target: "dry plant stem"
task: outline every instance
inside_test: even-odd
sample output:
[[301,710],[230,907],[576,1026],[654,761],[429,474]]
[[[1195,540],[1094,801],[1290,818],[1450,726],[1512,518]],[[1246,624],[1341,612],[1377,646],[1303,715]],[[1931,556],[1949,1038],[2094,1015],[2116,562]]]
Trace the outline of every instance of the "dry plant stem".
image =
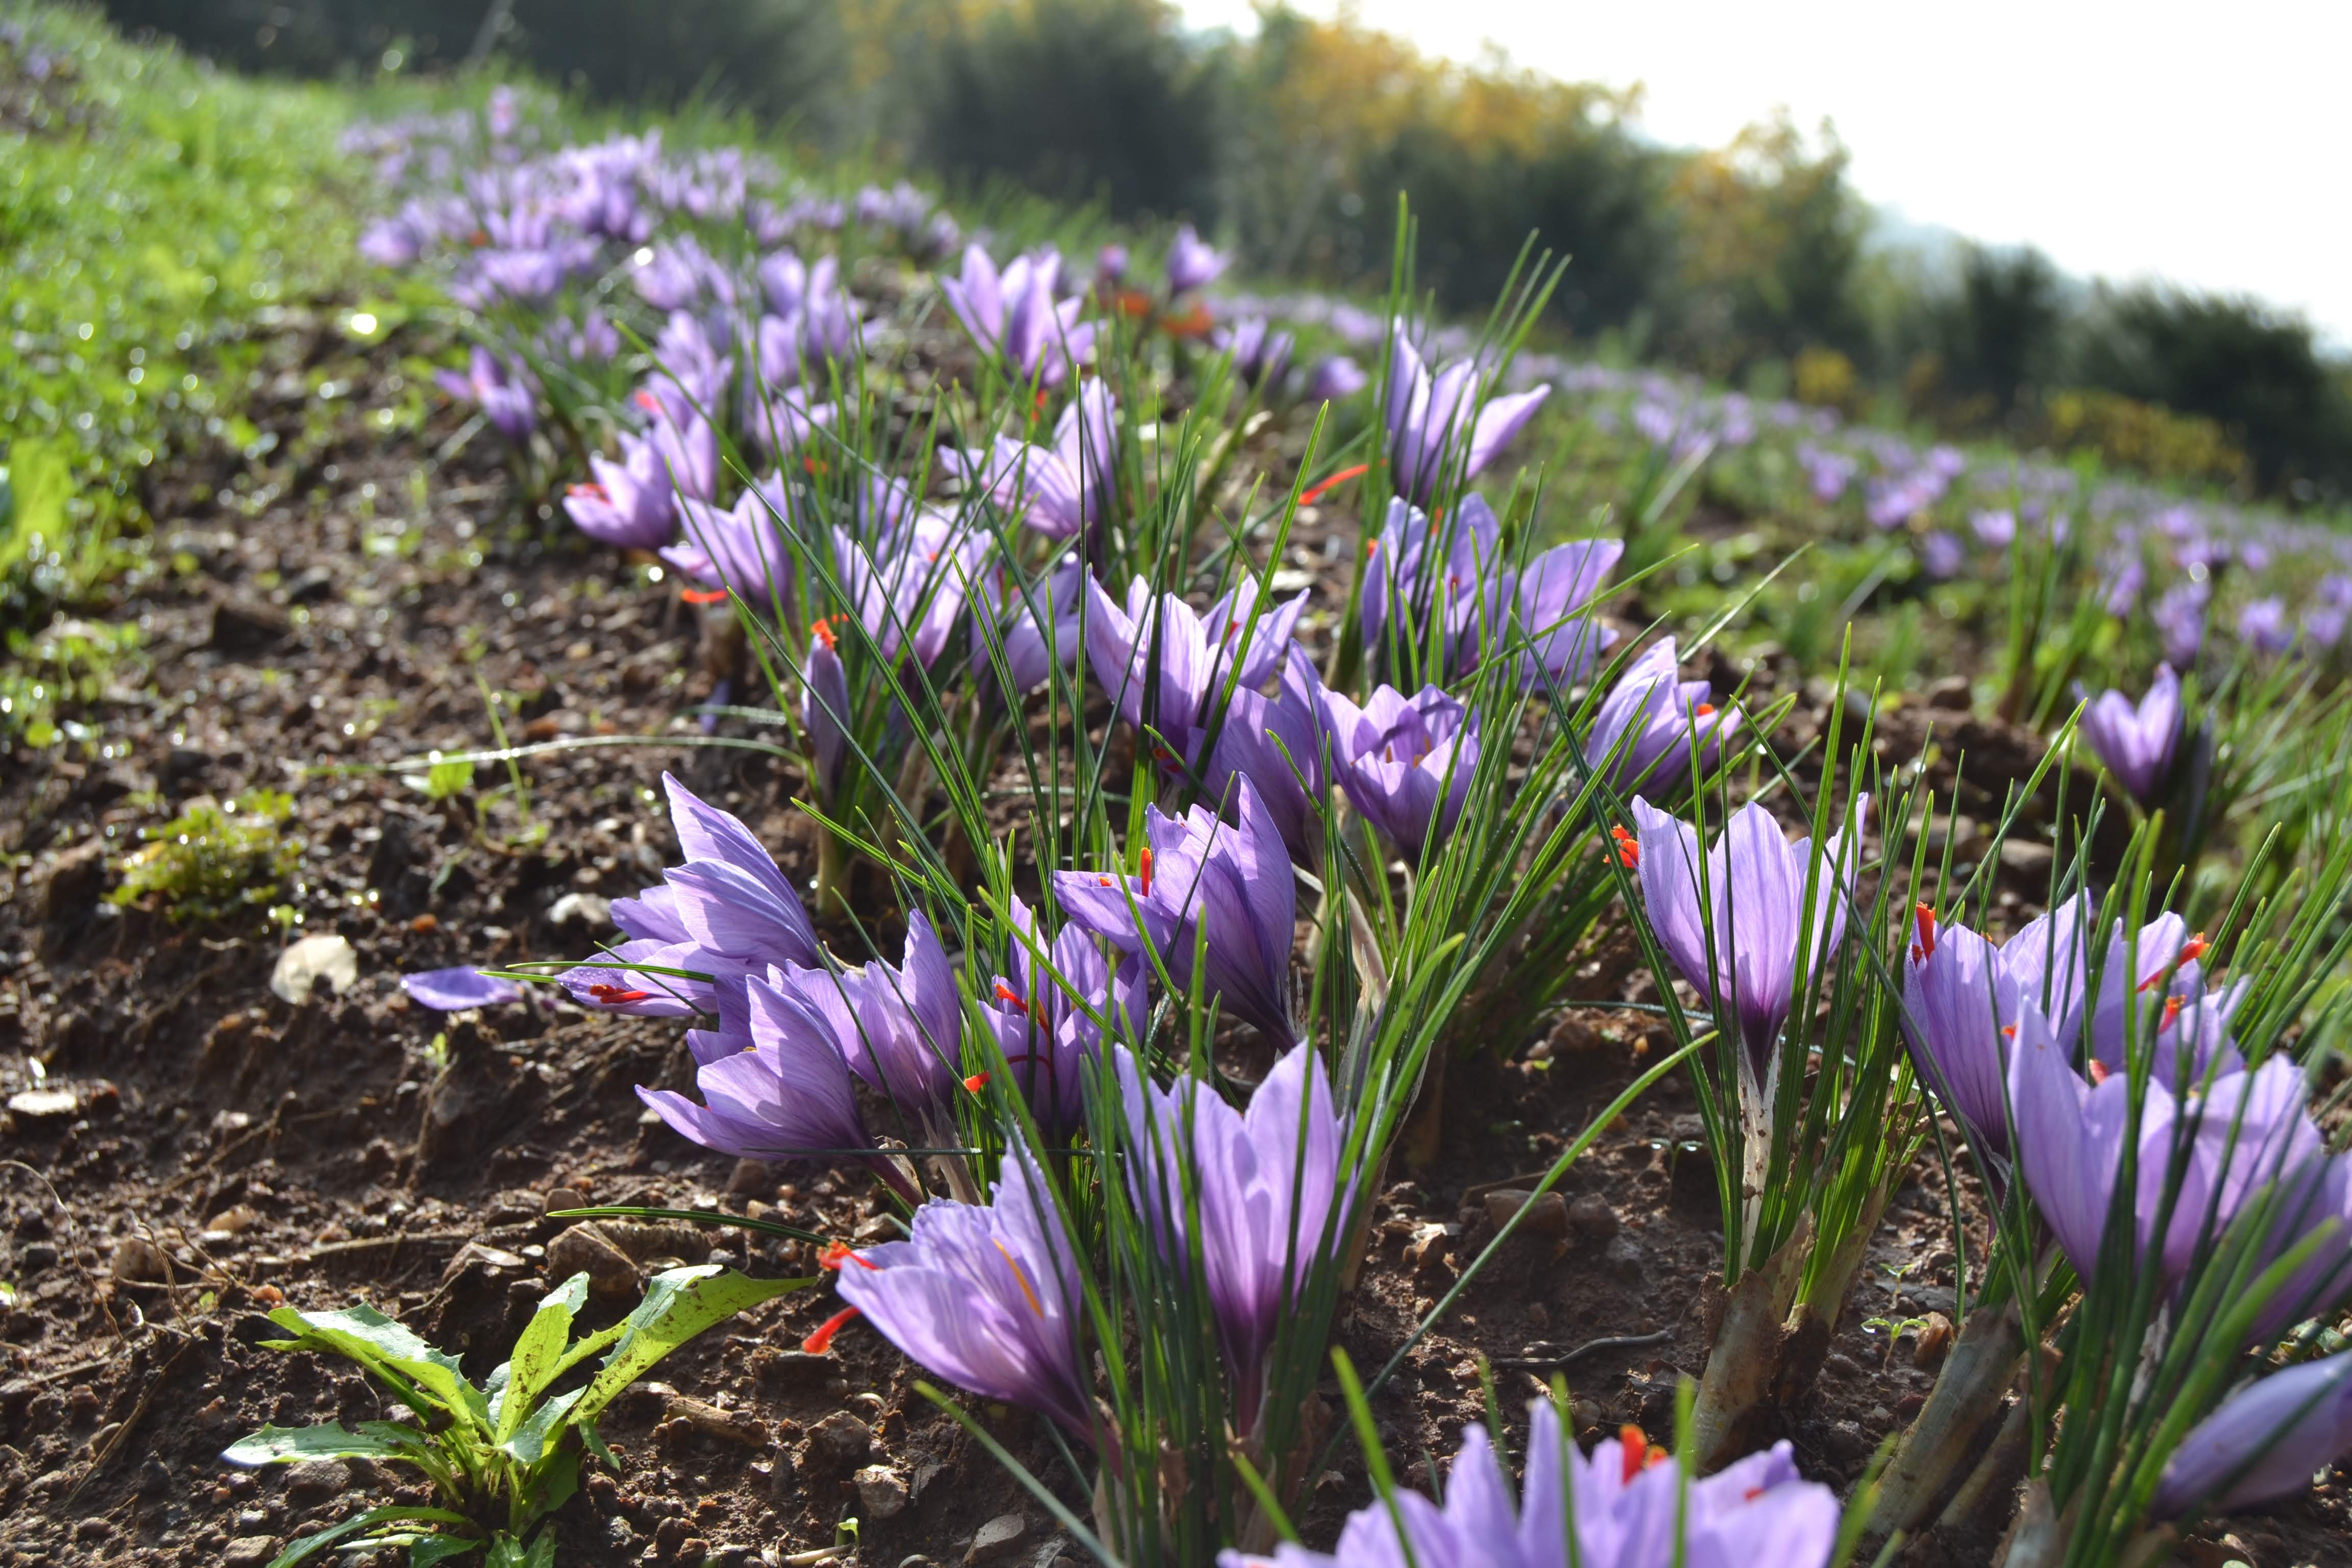
[[1746,1450],[1743,1431],[1757,1409],[1769,1399],[1778,1373],[1784,1326],[1802,1269],[1811,1232],[1803,1229],[1760,1267],[1745,1272],[1731,1288],[1700,1384],[1692,1415],[1693,1446],[1704,1469],[1713,1470]]
[[2028,1485],[2018,1514],[1993,1557],[1993,1568],[2057,1568],[2064,1561],[2072,1523],[2072,1515],[2063,1518],[2056,1513],[2046,1480],[2037,1479]]
[[1416,1101],[1403,1131],[1402,1142],[1406,1168],[1416,1172],[1425,1169],[1435,1160],[1440,1151],[1447,1051],[1440,1047],[1428,1052]]
[[2032,1405],[2021,1397],[2011,1405],[1990,1445],[1968,1475],[1937,1521],[1937,1531],[1958,1529],[2011,1501],[2032,1458]]
[[1969,1315],[1918,1415],[1914,1420],[1882,1479],[1871,1531],[1878,1537],[1912,1528],[1927,1516],[1977,1447],[1986,1426],[2000,1414],[2001,1402],[2024,1354],[2022,1329],[2013,1300],[1996,1311],[1979,1311]]

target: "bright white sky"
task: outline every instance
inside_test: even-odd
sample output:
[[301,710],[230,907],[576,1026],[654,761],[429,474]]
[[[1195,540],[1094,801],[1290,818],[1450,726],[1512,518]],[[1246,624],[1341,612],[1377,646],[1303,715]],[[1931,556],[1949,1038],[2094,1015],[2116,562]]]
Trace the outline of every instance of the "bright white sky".
[[[1975,0],[1967,5],[1880,0],[1360,0],[1359,19],[1435,54],[1469,60],[1490,40],[1519,63],[1563,79],[1644,87],[1643,127],[1669,145],[1717,145],[1780,105],[1808,130],[1828,116],[1852,152],[1852,179],[1862,195],[1911,222],[1937,225],[1993,244],[2034,243],[2069,272],[2126,280],[2154,277],[2298,309],[2339,345],[2352,341],[2352,201],[2345,174],[2352,137],[2345,70],[2352,58],[2352,5],[2343,0],[2244,0],[2192,5],[2175,0]],[[1254,27],[1251,0],[1178,0],[1191,26]],[[1309,15],[1335,15],[1339,0],[1297,0]]]

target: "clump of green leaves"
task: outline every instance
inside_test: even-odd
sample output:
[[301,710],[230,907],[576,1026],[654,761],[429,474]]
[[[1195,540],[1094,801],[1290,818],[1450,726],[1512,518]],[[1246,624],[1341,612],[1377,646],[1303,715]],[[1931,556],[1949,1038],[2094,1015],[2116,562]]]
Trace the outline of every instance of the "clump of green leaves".
[[[577,1490],[583,1453],[615,1463],[595,1429],[596,1419],[616,1396],[674,1349],[739,1311],[815,1281],[760,1280],[709,1265],[670,1270],[654,1278],[642,1302],[620,1323],[574,1339],[574,1322],[587,1298],[588,1276],[576,1274],[545,1297],[504,1363],[479,1386],[464,1377],[459,1362],[369,1305],[317,1313],[282,1306],[269,1316],[294,1337],[264,1342],[265,1349],[315,1351],[345,1357],[381,1384],[412,1414],[408,1419],[361,1423],[355,1432],[332,1422],[299,1429],[268,1426],[224,1451],[225,1461],[247,1468],[324,1458],[358,1458],[411,1467],[432,1481],[433,1506],[378,1506],[295,1542],[270,1567],[289,1568],[339,1541],[347,1553],[405,1547],[415,1568],[482,1551],[488,1568],[552,1568],[556,1538],[544,1521]],[[555,1388],[600,1351],[604,1354],[592,1375],[562,1394]]]
[[[6,660],[0,663],[0,742],[45,749],[70,737],[86,734],[65,715],[99,700],[125,664],[136,660],[144,637],[136,623],[110,624],[59,616],[38,634],[10,632],[5,640]],[[5,485],[5,470],[0,468],[0,485]]]
[[225,920],[243,910],[266,907],[298,866],[300,846],[284,835],[283,825],[292,813],[292,797],[282,791],[251,790],[225,804],[201,800],[162,826],[142,830],[144,846],[125,858],[121,883],[110,897],[118,906],[158,904],[174,920],[183,921]]

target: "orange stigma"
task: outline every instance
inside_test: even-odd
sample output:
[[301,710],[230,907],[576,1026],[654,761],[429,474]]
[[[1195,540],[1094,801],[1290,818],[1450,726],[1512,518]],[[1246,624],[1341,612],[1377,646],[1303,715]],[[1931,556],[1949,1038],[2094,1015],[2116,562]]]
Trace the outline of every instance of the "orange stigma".
[[2177,994],[2167,998],[2159,1028],[2170,1028],[2175,1025],[2182,1009],[2184,999]]
[[1621,825],[1611,827],[1611,833],[1621,865],[1628,868],[1638,868],[1641,848],[1636,837]]
[[1148,846],[1141,850],[1139,858],[1140,873],[1140,891],[1147,897],[1150,892],[1153,861],[1152,850]]
[[803,1350],[809,1354],[823,1354],[826,1352],[837,1332],[853,1319],[860,1315],[860,1309],[849,1306],[834,1315],[809,1335],[803,1342]]
[[1696,705],[1693,710],[1695,717],[1703,718],[1712,716],[1716,711],[1715,706],[1710,703],[1703,702]]
[[566,488],[569,496],[590,498],[602,501],[610,501],[610,495],[605,486],[597,482],[572,483]]
[[1019,995],[1004,982],[1000,980],[995,986],[995,994],[998,999],[1008,1004],[1025,1016],[1031,1015],[1031,1005]]
[[681,590],[680,597],[684,603],[699,605],[707,605],[721,602],[729,598],[728,591],[724,588],[702,590],[686,588]]
[[607,983],[593,984],[589,988],[589,994],[597,1002],[608,1005],[625,1005],[649,999],[653,994],[646,990],[633,989]]
[[1936,938],[1936,919],[1933,910],[1928,904],[1923,902],[1915,905],[1915,927],[1917,939],[1912,949],[1912,956],[1915,963],[1923,963],[1933,954]]
[[848,1243],[837,1239],[827,1244],[819,1253],[817,1261],[820,1268],[828,1270],[838,1270],[846,1263],[854,1263],[866,1269],[878,1271],[878,1268],[852,1249]]
[[2200,959],[2210,951],[2212,945],[2204,933],[2199,931],[2184,946],[2177,962],[2180,966]]
[[813,637],[829,650],[837,652],[837,638],[829,623],[830,617],[821,617],[811,624],[810,631]]
[[977,1095],[987,1086],[991,1079],[991,1074],[985,1071],[981,1071],[962,1079],[962,1086],[969,1092]]
[[2095,1057],[2086,1061],[2086,1072],[2091,1081],[2095,1086],[2104,1083],[2111,1076],[2112,1070],[2105,1062]]
[[[1335,487],[1368,473],[1370,465],[1366,463],[1353,466],[1337,472],[1307,489],[1299,496],[1299,504],[1310,504]],[[1368,555],[1377,549],[1377,540],[1368,547]]]
[[1621,1428],[1620,1437],[1622,1458],[1622,1481],[1630,1484],[1643,1468],[1649,1450],[1646,1436],[1639,1426],[1628,1424]]

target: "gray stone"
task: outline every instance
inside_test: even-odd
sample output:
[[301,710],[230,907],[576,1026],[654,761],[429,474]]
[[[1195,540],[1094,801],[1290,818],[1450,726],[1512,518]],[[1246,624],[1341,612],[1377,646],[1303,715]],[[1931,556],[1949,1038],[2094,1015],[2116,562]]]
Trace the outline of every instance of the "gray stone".
[[979,1563],[992,1561],[1010,1552],[1019,1544],[1026,1531],[1026,1520],[1015,1512],[995,1517],[984,1523],[975,1534],[966,1553],[966,1563]]
[[221,1560],[224,1568],[264,1568],[276,1555],[275,1537],[257,1535],[236,1537],[228,1542]]

